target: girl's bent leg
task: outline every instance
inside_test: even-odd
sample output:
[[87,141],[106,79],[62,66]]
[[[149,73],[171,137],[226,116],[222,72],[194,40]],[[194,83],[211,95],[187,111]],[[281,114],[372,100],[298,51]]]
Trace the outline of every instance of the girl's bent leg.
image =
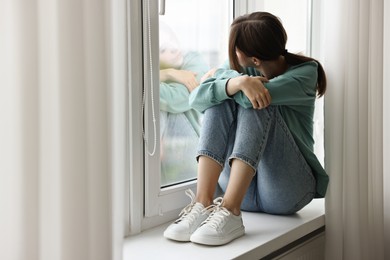
[[227,156],[227,152],[229,145],[234,137],[235,129],[236,108],[237,104],[231,100],[227,100],[221,104],[210,108],[204,113],[198,148],[198,177],[196,201],[201,203],[206,206],[211,205],[220,174]]
[[[244,109],[239,108],[237,118],[237,133],[231,157],[242,160],[252,167],[257,170],[257,174],[252,181],[247,191],[241,206],[242,210],[255,211],[260,211],[275,214],[290,214],[295,212],[310,202],[314,195],[315,183],[311,170],[304,159],[279,112],[277,107],[271,107],[262,110]],[[225,167],[219,181],[222,190],[226,190],[231,173],[227,167]]]
[[271,124],[273,109],[259,111],[251,109],[244,109],[239,106],[237,113],[237,124],[234,142],[234,146],[229,147],[230,149],[228,153],[230,154],[229,160],[226,162],[224,170],[219,182],[225,192],[224,201],[224,206],[238,216],[242,202],[255,173],[257,162],[264,148],[270,127],[268,126]]
[[202,124],[198,147],[198,157],[202,155],[215,160],[222,168],[227,156],[227,151],[229,146],[234,140],[236,125],[236,114],[238,105],[232,100],[227,100],[219,105],[214,106],[206,110],[204,114]]
[[240,215],[240,209],[242,201],[251,182],[254,176],[254,172],[253,168],[244,162],[235,158],[232,163],[229,180],[224,197],[224,201],[223,206],[236,215]]
[[196,202],[202,203],[206,207],[212,204],[213,200],[213,196],[215,192],[218,181],[222,168],[218,163],[208,157],[204,156],[200,156],[198,160],[199,161],[198,166],[197,187]]
[[262,158],[257,168],[258,174],[255,179],[253,187],[256,187],[258,198],[258,209],[262,211],[274,214],[292,214],[300,210],[314,198],[315,192],[315,179],[311,169],[304,158],[279,112],[275,114],[275,122],[272,126]]

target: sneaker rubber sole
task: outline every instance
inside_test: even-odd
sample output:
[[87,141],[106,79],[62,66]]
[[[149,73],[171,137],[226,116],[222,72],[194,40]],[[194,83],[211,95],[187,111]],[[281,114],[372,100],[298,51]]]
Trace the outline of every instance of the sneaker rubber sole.
[[215,246],[222,245],[226,244],[244,235],[245,234],[245,230],[244,226],[242,226],[237,229],[234,230],[224,237],[206,236],[208,235],[194,233],[190,238],[191,242],[199,244]]
[[170,232],[170,230],[166,230],[163,235],[165,238],[181,242],[190,242],[190,240],[191,234],[186,234],[180,233],[182,234],[175,232]]

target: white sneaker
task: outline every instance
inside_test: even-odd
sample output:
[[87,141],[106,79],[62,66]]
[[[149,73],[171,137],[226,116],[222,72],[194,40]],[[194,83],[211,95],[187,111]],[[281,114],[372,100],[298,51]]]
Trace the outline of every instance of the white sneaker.
[[235,239],[244,235],[245,231],[242,219],[242,213],[238,216],[234,215],[230,211],[223,207],[221,205],[223,201],[221,197],[214,200],[214,205],[206,208],[205,211],[208,210],[208,211],[212,210],[212,212],[209,216],[191,236],[190,241],[195,243],[207,245],[222,245],[230,242]]
[[191,203],[184,208],[179,215],[180,217],[167,228],[164,232],[164,237],[174,240],[179,241],[190,241],[190,237],[192,234],[199,226],[208,216],[208,212],[204,212],[204,208],[203,204],[195,202],[195,194],[189,189],[184,192],[191,198]]

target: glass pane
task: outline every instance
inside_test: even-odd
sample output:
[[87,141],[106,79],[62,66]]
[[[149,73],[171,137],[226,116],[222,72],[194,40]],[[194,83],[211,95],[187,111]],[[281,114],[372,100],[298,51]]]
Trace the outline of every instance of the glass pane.
[[221,0],[166,0],[165,14],[160,16],[159,22],[160,68],[160,99],[161,183],[162,187],[195,179],[197,166],[196,155],[201,119],[201,114],[189,108],[188,101],[189,93],[193,87],[210,68],[217,67],[227,60],[227,48],[229,28],[232,20],[231,1]]
[[288,39],[286,47],[290,52],[295,53],[301,53],[305,55],[310,55],[310,47],[308,39],[310,38],[309,31],[310,27],[309,18],[309,11],[310,7],[308,0],[296,0],[292,1],[278,0],[264,0],[262,9],[275,15],[280,18],[287,33]]

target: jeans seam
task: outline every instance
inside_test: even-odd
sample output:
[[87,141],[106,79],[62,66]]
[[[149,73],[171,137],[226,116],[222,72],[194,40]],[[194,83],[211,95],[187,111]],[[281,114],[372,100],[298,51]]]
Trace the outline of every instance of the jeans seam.
[[[233,117],[233,119],[230,125],[228,135],[228,140],[227,140],[225,149],[224,154],[224,163],[226,160],[227,155],[228,157],[229,147],[229,138],[230,134],[232,131],[234,125],[237,124],[237,105],[235,102],[234,105],[232,109]],[[236,127],[237,129],[237,126]],[[230,166],[230,163],[229,164]]]
[[257,168],[252,165],[257,164],[254,161],[244,155],[237,153],[233,153],[229,156],[228,161],[229,159],[229,164],[231,167],[231,163],[232,159],[237,159],[243,162],[248,165],[253,169],[254,169],[255,173],[257,172]]
[[[260,148],[255,161],[254,165],[251,166],[254,168],[255,168],[255,172],[257,173],[257,168],[260,161],[260,158],[264,151],[265,147],[265,143],[268,139],[270,127],[271,126],[270,121],[271,123],[272,118],[270,114],[269,110],[274,110],[271,106],[270,108],[265,110],[266,112],[267,110],[267,117],[268,115],[266,122],[264,129],[265,129],[264,134],[261,141],[259,146]],[[271,111],[274,113],[275,113],[275,111]]]
[[292,146],[294,150],[305,163],[306,161],[306,164],[303,164],[303,167],[309,172],[311,172],[312,171],[310,167],[308,166],[307,162],[303,156],[291,132],[286,124],[286,123],[279,112],[279,116],[277,116],[277,122],[282,128],[285,133],[288,137],[288,140]]
[[282,128],[285,133],[288,137],[288,140],[296,152],[299,152],[301,155],[301,152],[295,141],[294,137],[293,137],[291,132],[286,124],[286,123],[280,114],[279,112],[279,116],[277,116],[276,120],[277,122]]
[[198,151],[196,158],[197,162],[198,161],[200,156],[205,156],[211,159],[217,163],[223,168],[224,164],[224,160],[220,158],[217,157],[219,156],[214,156],[216,155],[207,151]]

